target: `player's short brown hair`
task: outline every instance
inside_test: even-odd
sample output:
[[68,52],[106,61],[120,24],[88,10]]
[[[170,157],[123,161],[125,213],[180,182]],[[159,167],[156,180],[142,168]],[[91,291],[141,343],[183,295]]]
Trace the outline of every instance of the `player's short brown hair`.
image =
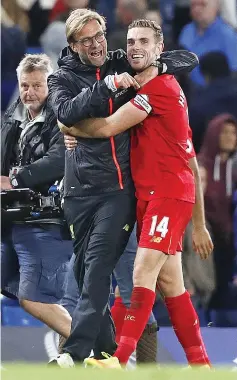
[[66,21],[66,37],[69,44],[74,42],[74,34],[80,32],[83,27],[90,21],[95,20],[102,26],[103,32],[104,30],[105,32],[106,28],[105,18],[98,13],[92,10],[88,9],[77,9],[73,11],[72,11]]
[[134,20],[128,27],[128,31],[129,30],[133,28],[151,28],[154,32],[158,42],[163,42],[163,32],[161,26],[156,22],[151,20],[141,19],[136,19],[138,20]]

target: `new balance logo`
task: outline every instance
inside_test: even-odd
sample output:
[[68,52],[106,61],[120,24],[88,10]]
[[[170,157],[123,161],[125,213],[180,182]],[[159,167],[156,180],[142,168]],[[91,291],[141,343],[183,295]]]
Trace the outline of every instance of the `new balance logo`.
[[150,241],[152,242],[159,243],[162,241],[162,238],[160,237],[153,236]]
[[135,317],[130,315],[126,315],[124,320],[127,321],[125,320],[135,321]]
[[123,231],[124,230],[128,232],[130,228],[131,227],[127,224],[123,227]]

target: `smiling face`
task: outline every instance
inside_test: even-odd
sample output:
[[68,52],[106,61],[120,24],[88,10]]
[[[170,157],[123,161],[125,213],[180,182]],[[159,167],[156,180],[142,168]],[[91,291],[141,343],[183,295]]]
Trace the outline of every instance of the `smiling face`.
[[107,53],[107,42],[105,36],[104,30],[100,24],[97,20],[91,20],[82,28],[80,32],[74,34],[74,42],[70,44],[70,45],[74,52],[78,53],[80,59],[84,64],[88,65],[92,65],[97,67],[101,67],[104,63],[106,59]]
[[163,49],[163,41],[159,42],[157,38],[153,29],[149,27],[135,27],[128,30],[127,39],[127,54],[128,60],[131,66],[136,72],[140,72],[151,65],[160,55]]

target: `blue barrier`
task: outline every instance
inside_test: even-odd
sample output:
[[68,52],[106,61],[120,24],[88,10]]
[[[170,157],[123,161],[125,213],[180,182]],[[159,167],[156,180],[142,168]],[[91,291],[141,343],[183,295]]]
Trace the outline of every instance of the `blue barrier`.
[[29,327],[41,327],[45,325],[25,311],[19,305],[18,301],[6,298],[7,297],[2,297],[1,300],[1,322],[2,326],[6,326]]

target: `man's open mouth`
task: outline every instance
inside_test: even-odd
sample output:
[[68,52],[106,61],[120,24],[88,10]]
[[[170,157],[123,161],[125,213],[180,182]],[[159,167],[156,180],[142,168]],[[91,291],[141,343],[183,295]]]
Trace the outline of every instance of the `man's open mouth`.
[[90,53],[90,56],[94,58],[98,58],[102,56],[103,52],[102,50],[98,51],[94,51]]
[[130,57],[132,57],[132,59],[140,59],[144,58],[144,55],[140,54],[134,54]]

